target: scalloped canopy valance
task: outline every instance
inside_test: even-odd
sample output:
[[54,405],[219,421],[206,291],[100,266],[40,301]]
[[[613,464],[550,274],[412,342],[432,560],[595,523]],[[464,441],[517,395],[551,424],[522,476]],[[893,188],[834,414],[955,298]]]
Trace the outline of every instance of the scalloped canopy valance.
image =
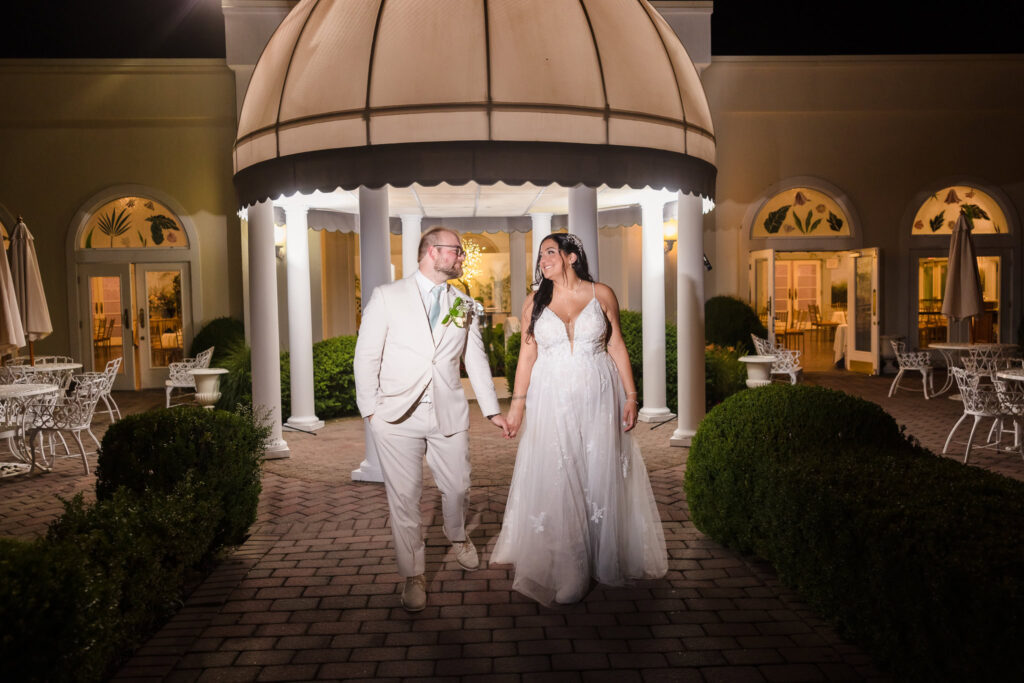
[[241,112],[234,154],[235,183],[242,205],[293,193],[368,187],[502,182],[670,189],[713,197],[715,144],[710,112],[697,72],[672,29],[645,0],[302,0],[277,28],[255,68]]

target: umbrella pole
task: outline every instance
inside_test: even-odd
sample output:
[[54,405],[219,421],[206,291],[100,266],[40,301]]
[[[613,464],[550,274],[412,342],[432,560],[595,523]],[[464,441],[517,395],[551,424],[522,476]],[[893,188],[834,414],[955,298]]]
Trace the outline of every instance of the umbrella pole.
[[28,345],[29,349],[30,359],[30,365],[34,366],[35,364],[34,357],[34,353],[33,342],[29,341]]

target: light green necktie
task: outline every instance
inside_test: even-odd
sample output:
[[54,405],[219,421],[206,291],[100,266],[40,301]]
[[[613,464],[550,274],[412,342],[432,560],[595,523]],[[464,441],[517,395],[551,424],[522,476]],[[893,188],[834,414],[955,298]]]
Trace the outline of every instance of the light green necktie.
[[430,328],[433,329],[438,319],[440,312],[440,299],[445,285],[437,285],[431,289],[432,302],[428,316]]

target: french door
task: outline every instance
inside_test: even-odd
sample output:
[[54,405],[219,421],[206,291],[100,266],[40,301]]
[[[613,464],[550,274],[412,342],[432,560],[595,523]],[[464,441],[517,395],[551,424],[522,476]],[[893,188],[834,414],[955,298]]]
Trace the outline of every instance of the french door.
[[880,315],[879,294],[879,279],[880,257],[878,247],[849,252],[846,262],[847,270],[846,274],[849,290],[846,365],[847,369],[873,375],[879,374],[879,319]]
[[83,330],[81,356],[87,369],[102,371],[109,360],[120,357],[123,361],[113,388],[120,390],[161,387],[168,376],[168,364],[182,358],[192,337],[192,321],[189,264],[184,262],[151,264],[139,263],[79,264],[80,310],[88,314],[80,317]]
[[115,390],[134,390],[136,386],[135,365],[135,343],[132,311],[133,307],[131,266],[127,264],[79,264],[79,282],[80,310],[88,314],[81,316],[82,335],[82,347],[80,355],[85,370],[102,371],[110,359],[121,358],[122,362],[114,384]]
[[770,249],[750,251],[748,268],[750,303],[767,330],[769,341],[774,342],[775,318],[775,304],[773,299],[775,292],[775,249]]

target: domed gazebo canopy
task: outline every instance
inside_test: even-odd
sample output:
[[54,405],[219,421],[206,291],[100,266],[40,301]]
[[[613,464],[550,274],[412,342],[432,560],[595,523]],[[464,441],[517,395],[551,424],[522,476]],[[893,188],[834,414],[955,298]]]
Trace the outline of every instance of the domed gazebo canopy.
[[338,188],[478,183],[652,187],[713,197],[715,145],[710,112],[697,72],[671,28],[645,0],[302,0],[276,30],[255,68],[241,112],[234,154],[235,183],[242,206],[292,193],[330,192]]

